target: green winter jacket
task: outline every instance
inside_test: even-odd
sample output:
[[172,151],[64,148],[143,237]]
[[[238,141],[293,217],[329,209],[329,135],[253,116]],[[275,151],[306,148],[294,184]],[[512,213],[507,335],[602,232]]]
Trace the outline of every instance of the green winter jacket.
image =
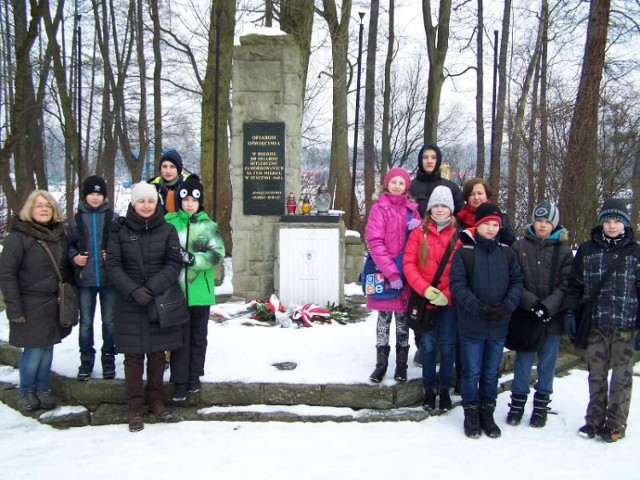
[[181,248],[194,255],[195,259],[193,265],[183,265],[179,280],[189,306],[202,306],[215,304],[214,277],[214,267],[223,261],[225,254],[223,241],[217,224],[210,219],[204,211],[192,215],[182,210],[165,214],[165,221],[176,228],[179,237]]

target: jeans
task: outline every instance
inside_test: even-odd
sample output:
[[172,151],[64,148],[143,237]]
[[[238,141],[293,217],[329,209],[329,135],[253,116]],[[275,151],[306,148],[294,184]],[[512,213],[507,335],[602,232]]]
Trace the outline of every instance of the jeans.
[[462,364],[462,371],[461,394],[463,407],[471,405],[495,403],[497,396],[497,391],[499,376],[499,369],[505,341],[505,337],[495,340],[477,339],[460,335]]
[[[449,306],[445,306],[438,309],[438,321],[436,327],[430,331],[422,334],[422,367],[423,385],[425,389],[444,388],[449,389],[453,383],[453,368],[455,356],[457,325],[454,308]],[[440,365],[438,379],[436,375],[436,356],[438,347],[440,352]]]
[[102,321],[102,337],[103,341],[102,350],[102,354],[115,355],[115,349],[113,335],[113,327],[115,296],[115,286],[105,286],[101,287],[78,287],[80,308],[79,337],[79,343],[81,359],[93,360],[96,352],[94,348],[94,334],[93,327],[96,304],[96,296],[99,296],[100,302]]
[[530,376],[535,356],[538,355],[537,370],[537,381],[533,388],[539,393],[545,395],[551,395],[553,392],[553,384],[560,340],[560,335],[548,335],[540,351],[538,352],[517,352],[514,367],[514,377],[511,389],[513,393],[529,395],[529,384]]
[[22,395],[33,391],[50,390],[50,374],[53,356],[53,346],[43,348],[24,348],[20,355],[18,363],[20,382],[19,390]]

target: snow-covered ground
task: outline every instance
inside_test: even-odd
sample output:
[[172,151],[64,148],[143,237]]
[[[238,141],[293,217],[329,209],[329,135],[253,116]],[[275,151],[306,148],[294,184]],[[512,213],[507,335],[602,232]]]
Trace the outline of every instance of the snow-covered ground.
[[[577,370],[556,381],[551,414],[545,429],[532,429],[526,422],[515,428],[505,423],[509,394],[499,395],[496,419],[503,432],[501,439],[468,440],[462,431],[463,413],[459,407],[446,414],[419,422],[377,423],[303,423],[185,422],[173,424],[148,424],[141,433],[129,434],[126,425],[75,428],[64,431],[53,429],[0,404],[0,475],[2,479],[46,478],[51,480],[135,478],[175,479],[192,478],[257,479],[453,479],[538,478],[563,479],[640,478],[640,467],[635,456],[640,449],[640,397],[634,392],[626,438],[614,444],[579,438],[576,432],[582,424],[588,397],[586,372]],[[234,318],[220,323],[210,322],[205,381],[243,381],[313,383],[329,382],[342,383],[366,382],[374,366],[375,316],[373,312],[365,321],[347,325],[316,325],[310,328],[266,327],[246,318]],[[55,348],[53,370],[73,378],[79,365],[76,330]],[[296,406],[281,408],[285,411],[339,413],[341,409]],[[0,380],[18,383],[17,371],[9,367],[0,367]],[[227,315],[236,315],[247,307],[243,304],[226,304],[219,307]],[[296,370],[278,371],[271,363],[291,361],[298,363]],[[8,339],[8,322],[3,312],[0,316],[0,340]],[[419,378],[420,370],[411,364],[408,375]],[[118,355],[117,376],[123,378],[122,358]],[[359,285],[346,285],[346,294],[358,292]],[[222,284],[217,293],[230,293],[230,284]],[[274,410],[274,406],[254,406],[252,410]],[[59,414],[72,407],[60,407],[52,413]],[[100,346],[100,328],[96,328],[96,343]],[[101,376],[99,364],[93,374]],[[640,376],[640,363],[635,372]]]

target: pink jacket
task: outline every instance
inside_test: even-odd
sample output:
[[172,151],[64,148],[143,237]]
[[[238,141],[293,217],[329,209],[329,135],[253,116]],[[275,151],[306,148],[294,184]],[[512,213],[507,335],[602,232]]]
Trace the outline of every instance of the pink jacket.
[[[406,241],[407,210],[411,212],[411,218],[420,219],[417,203],[411,201],[407,195],[393,195],[389,193],[383,193],[376,202],[372,205],[365,230],[365,236],[372,258],[385,277],[391,280],[401,275],[393,260],[403,251]],[[405,312],[411,290],[406,281],[401,295],[393,299],[385,300],[376,300],[367,296],[367,307],[374,310],[389,311],[398,311]]]

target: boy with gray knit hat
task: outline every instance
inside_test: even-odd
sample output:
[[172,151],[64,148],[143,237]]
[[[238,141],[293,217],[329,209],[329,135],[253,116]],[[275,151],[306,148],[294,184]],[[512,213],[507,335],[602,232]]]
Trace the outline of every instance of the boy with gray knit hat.
[[[640,245],[635,241],[625,200],[612,198],[604,201],[598,214],[599,224],[591,231],[591,238],[579,246],[575,256],[565,304],[567,311],[565,318],[565,329],[568,336],[578,347],[585,348],[588,362],[590,398],[585,418],[586,424],[579,429],[579,435],[588,438],[598,437],[607,442],[614,442],[625,437],[631,394],[634,357],[634,339],[638,325],[638,317],[640,289]],[[586,302],[592,307],[583,309],[589,313],[576,320],[578,307]],[[610,384],[608,380],[609,370],[613,371]],[[581,321],[589,328],[579,329]],[[582,330],[587,334],[582,338],[579,334]]]

